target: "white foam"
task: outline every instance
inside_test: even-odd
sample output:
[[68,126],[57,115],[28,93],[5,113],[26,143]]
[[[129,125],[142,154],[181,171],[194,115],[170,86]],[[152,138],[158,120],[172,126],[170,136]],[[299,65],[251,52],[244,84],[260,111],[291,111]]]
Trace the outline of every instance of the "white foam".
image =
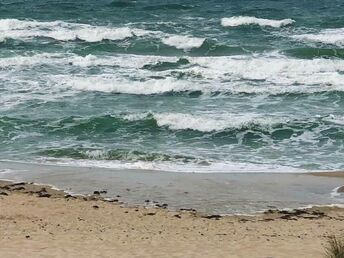
[[102,56],[88,55],[84,57],[80,56],[71,56],[69,59],[70,63],[81,67],[104,66],[119,66],[123,68],[132,68],[139,69],[146,65],[150,64],[154,64],[158,62],[178,62],[178,57],[153,56],[147,55],[140,55],[124,54],[126,55],[119,54],[121,55],[106,56]]
[[143,113],[136,113],[124,115],[123,118],[130,121],[136,121],[145,119],[145,118],[151,114],[153,114],[149,112],[145,112]]
[[4,19],[0,19],[0,42],[6,38],[20,39],[23,40],[38,37],[43,37],[55,39],[61,41],[73,41],[78,39],[90,42],[98,42],[106,39],[109,40],[123,40],[134,36],[141,37],[146,37],[162,38],[163,43],[186,51],[191,49],[200,47],[203,43],[205,39],[188,36],[176,35],[155,31],[134,28],[127,26],[122,27],[104,26],[96,26],[88,24],[76,23],[72,23],[61,21],[44,22],[32,20]]
[[88,91],[92,91],[111,92],[115,93],[136,94],[141,95],[160,94],[168,92],[179,92],[183,91],[190,90],[190,83],[171,78],[161,79],[151,79],[144,81],[134,81],[122,78],[119,78],[113,75],[109,74],[98,75],[85,77],[77,76],[58,76],[54,78],[56,84],[59,84],[64,87],[68,87],[77,90]]
[[[344,91],[344,60],[338,59],[323,59],[319,58],[308,60],[292,58],[273,53],[266,55],[259,55],[249,56],[245,55],[213,57],[186,57],[191,65],[183,67],[181,71],[188,76],[181,80],[170,75],[175,69],[169,69],[161,71],[151,71],[147,69],[142,69],[146,64],[153,65],[159,62],[178,62],[178,57],[147,56],[122,54],[110,56],[98,56],[90,55],[83,57],[72,54],[39,54],[31,56],[17,56],[0,59],[0,68],[19,69],[43,65],[52,65],[58,67],[57,72],[63,70],[61,75],[50,75],[46,79],[40,72],[39,76],[48,83],[83,91],[98,91],[133,94],[159,94],[169,92],[196,91],[209,92],[246,93],[266,94],[301,93],[310,93],[328,91]],[[102,66],[100,74],[95,75],[87,75],[87,67]],[[4,78],[12,81],[20,79],[10,72],[3,70],[0,74]],[[82,68],[78,75],[69,74],[70,65],[78,66]],[[154,76],[158,76],[163,79],[150,79]]]
[[15,172],[14,170],[8,169],[0,169],[0,176],[8,174]]
[[246,126],[256,125],[262,127],[268,128],[275,124],[285,122],[289,119],[276,118],[272,117],[259,117],[254,114],[249,114],[241,115],[228,113],[220,114],[209,114],[203,115],[180,113],[157,113],[149,112],[151,113],[132,114],[124,116],[123,118],[131,121],[140,120],[150,115],[152,115],[157,122],[157,125],[161,127],[166,126],[172,130],[184,130],[189,129],[203,132],[222,131],[229,128],[234,129],[240,129]]
[[342,208],[340,209],[344,208],[344,204],[341,204],[335,203],[333,204],[326,204],[328,205],[324,204],[323,205],[319,204],[312,204],[304,206],[298,207],[298,209],[304,209],[319,208],[325,207],[336,208]]
[[[196,74],[200,74],[206,79],[212,80],[227,81],[231,83],[224,85],[230,91],[236,92],[255,93],[269,93],[300,92],[308,92],[327,90],[330,88],[340,90],[344,90],[344,60],[332,59],[318,59],[306,60],[290,58],[278,55],[272,56],[242,56],[220,57],[201,57],[189,58],[190,64],[197,64],[197,66],[192,66],[189,70]],[[252,85],[256,85],[255,81],[259,87],[252,87]]]
[[133,68],[135,69],[139,69],[148,64],[154,64],[158,62],[177,62],[179,58],[177,57],[172,57],[141,55],[124,54],[116,55],[98,56],[92,55],[80,56],[73,54],[57,54],[43,53],[34,55],[20,56],[4,57],[0,59],[0,67],[3,68],[9,68],[9,67],[18,69],[36,66],[47,65],[57,65],[61,66],[70,65],[78,66],[83,68],[99,66],[119,66],[123,68],[129,69]]
[[292,36],[292,38],[303,41],[308,42],[322,43],[326,44],[333,45],[340,47],[344,47],[344,28],[339,28],[337,29],[327,29],[323,30],[318,33],[314,34],[306,34],[296,35]]
[[342,187],[335,187],[337,188],[333,189],[330,195],[331,195],[331,199],[332,198],[340,197],[341,195],[341,193],[337,191]]
[[[144,58],[138,59],[135,65],[135,58],[124,56],[118,65],[127,69],[123,71],[124,76],[117,72],[108,71],[104,74],[92,75],[65,75],[54,78],[55,83],[78,90],[111,92],[133,94],[160,94],[168,92],[196,91],[209,92],[250,93],[263,94],[304,93],[310,93],[328,91],[344,91],[344,60],[334,59],[315,59],[311,60],[293,59],[281,56],[266,56],[198,57],[187,57],[192,66],[184,68],[183,72],[194,76],[182,80],[170,76],[170,71],[153,72],[140,69],[144,62]],[[146,79],[158,75],[166,79]],[[128,78],[134,75],[133,80]]]
[[247,114],[244,116],[229,114],[217,115],[212,117],[206,116],[194,115],[179,113],[164,113],[160,114],[154,114],[154,117],[157,121],[158,126],[167,126],[173,130],[183,130],[188,129],[195,130],[203,132],[220,131],[230,128],[240,128],[254,124],[263,125],[263,124],[268,125],[274,122],[270,119],[257,118],[253,115]]
[[266,26],[278,28],[281,27],[294,23],[295,21],[291,19],[275,20],[269,19],[265,19],[247,16],[233,16],[235,17],[226,18],[222,18],[221,21],[221,25],[225,27],[234,27],[248,25],[253,25]]
[[344,116],[340,115],[335,115],[331,114],[323,120],[334,123],[339,125],[343,125],[344,127]]
[[39,160],[47,164],[64,166],[87,167],[95,167],[111,169],[129,169],[148,170],[172,172],[189,173],[269,173],[273,172],[294,173],[305,173],[304,170],[286,166],[267,164],[232,162],[213,162],[208,165],[203,165],[195,163],[157,162],[139,161],[132,162],[109,160],[84,160],[62,159],[50,159],[48,160]]
[[91,159],[107,159],[108,157],[108,152],[100,150],[95,150],[89,151],[89,150],[85,152],[86,156],[90,158]]
[[193,48],[200,48],[205,40],[204,38],[199,38],[187,36],[175,35],[173,36],[171,36],[163,38],[162,41],[164,44],[175,47],[178,49],[182,49],[185,51],[191,50]]
[[51,65],[52,64],[67,64],[67,60],[62,60],[60,55],[56,54],[51,54],[46,53],[42,54],[38,54],[31,56],[20,56],[8,57],[0,58],[0,67],[3,68],[13,67],[18,68],[23,68],[30,67],[38,65],[47,64]]
[[134,36],[143,36],[153,34],[155,35],[161,32],[149,31],[139,29],[124,27],[96,26],[87,24],[71,23],[61,21],[45,22],[30,20],[6,19],[0,19],[0,34],[5,38],[24,39],[36,37],[44,37],[51,38],[62,41],[70,41],[78,39],[90,42],[97,42],[105,39],[112,40],[122,40]]

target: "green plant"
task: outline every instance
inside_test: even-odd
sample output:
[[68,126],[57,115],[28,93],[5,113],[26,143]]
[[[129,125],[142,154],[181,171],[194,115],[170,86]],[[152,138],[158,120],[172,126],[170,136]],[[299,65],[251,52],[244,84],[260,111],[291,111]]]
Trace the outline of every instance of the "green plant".
[[333,236],[329,238],[327,248],[326,246],[325,257],[328,258],[344,258],[344,239],[339,239],[335,236]]

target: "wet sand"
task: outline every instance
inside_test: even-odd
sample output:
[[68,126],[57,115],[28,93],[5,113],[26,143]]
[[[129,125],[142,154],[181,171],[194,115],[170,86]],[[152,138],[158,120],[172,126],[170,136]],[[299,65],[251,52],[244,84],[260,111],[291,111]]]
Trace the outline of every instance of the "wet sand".
[[184,211],[172,212],[162,208],[124,207],[117,200],[107,201],[100,197],[106,193],[96,192],[90,196],[82,196],[74,197],[64,192],[52,189],[48,186],[21,183],[16,184],[6,181],[0,181],[0,257],[135,257],[191,257],[320,257],[324,257],[324,246],[330,235],[344,235],[344,210],[336,207],[329,208],[314,208],[305,210],[283,211],[270,211],[252,216],[211,216],[192,211]]
[[327,177],[331,177],[344,178],[344,171],[340,171],[336,172],[320,172],[312,173],[308,173],[309,175],[318,176]]
[[168,203],[170,210],[177,210],[181,208],[192,208],[204,213],[213,214],[251,214],[273,208],[277,209],[307,207],[313,205],[344,204],[344,195],[335,194],[335,189],[344,185],[344,178],[314,176],[301,173],[212,173],[208,174],[198,173],[180,173],[146,170],[121,170],[86,167],[74,167],[23,163],[5,162],[0,161],[0,179],[7,179],[15,181],[34,182],[44,184],[50,184],[72,193],[85,194],[98,190],[107,190],[103,197],[114,197],[130,205],[147,205],[146,200],[150,200],[149,204],[156,202],[161,204]]

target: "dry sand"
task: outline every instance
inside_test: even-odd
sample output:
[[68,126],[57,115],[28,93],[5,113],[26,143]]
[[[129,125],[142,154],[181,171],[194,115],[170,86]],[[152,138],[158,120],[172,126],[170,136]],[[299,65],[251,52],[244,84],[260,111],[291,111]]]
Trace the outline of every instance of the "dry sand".
[[109,257],[166,257],[170,258],[177,257],[189,258],[196,257],[289,257],[324,257],[324,246],[330,235],[344,235],[344,210],[339,208],[316,208],[305,210],[296,210],[288,212],[278,211],[272,211],[254,216],[230,216],[222,217],[214,216],[206,217],[193,211],[179,212],[170,212],[166,209],[158,208],[124,208],[118,201],[107,202],[98,195],[86,197],[74,197],[48,187],[29,184],[12,184],[8,182],[0,181],[0,257]]

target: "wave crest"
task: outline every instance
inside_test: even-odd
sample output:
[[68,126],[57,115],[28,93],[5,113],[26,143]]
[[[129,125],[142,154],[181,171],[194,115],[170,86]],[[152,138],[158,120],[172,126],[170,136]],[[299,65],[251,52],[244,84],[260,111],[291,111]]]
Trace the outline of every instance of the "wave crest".
[[197,159],[189,156],[177,155],[170,155],[161,153],[147,152],[136,150],[121,149],[111,150],[88,149],[80,148],[59,148],[57,149],[49,149],[39,152],[38,154],[50,157],[57,158],[67,158],[80,159],[103,160],[107,160],[130,161],[154,161],[187,162],[195,161]]
[[314,34],[307,34],[295,35],[291,37],[293,38],[302,41],[306,42],[321,43],[330,45],[334,45],[340,47],[344,47],[344,28],[339,28],[337,29],[327,29],[323,30],[318,33]]
[[271,126],[275,124],[281,123],[285,120],[281,119],[277,119],[266,117],[258,117],[252,114],[244,115],[246,116],[240,115],[229,114],[217,115],[194,115],[183,113],[141,113],[143,114],[128,115],[123,118],[130,121],[138,121],[144,119],[149,119],[153,118],[155,120],[158,127],[166,127],[172,130],[192,130],[206,133],[218,131],[224,131],[227,129],[241,129],[258,127],[262,129],[267,129]]
[[[311,94],[319,92],[344,92],[344,60],[319,58],[311,59],[299,59],[271,53],[271,55],[208,57],[181,57],[127,55],[100,56],[88,55],[84,57],[72,54],[63,55],[53,54],[38,54],[30,56],[18,56],[2,58],[0,62],[0,68],[19,72],[28,67],[37,72],[37,76],[43,80],[48,81],[50,85],[55,85],[60,89],[69,89],[81,91],[94,91],[129,94],[147,95],[158,94],[170,94],[188,92],[197,92],[207,94],[217,93],[230,94],[263,94],[268,95],[291,94]],[[44,75],[39,71],[40,66],[48,66],[52,68],[63,67],[63,74]],[[98,66],[102,73],[89,75],[88,70]],[[9,81],[17,78],[6,71]],[[76,74],[69,72],[74,70],[77,66],[80,72]]]
[[201,47],[205,40],[205,38],[199,38],[187,36],[175,35],[173,36],[167,37],[162,39],[162,42],[166,45],[172,46],[178,49],[182,49],[185,51],[191,50],[192,49]]
[[153,34],[157,34],[161,32],[125,27],[119,27],[95,26],[87,24],[75,23],[70,23],[62,21],[43,22],[32,20],[4,19],[0,19],[0,33],[4,38],[23,39],[38,37],[43,37],[50,38],[61,41],[73,41],[78,39],[89,42],[98,42],[104,40],[121,40],[135,36],[143,36]]
[[265,19],[247,16],[233,16],[235,17],[226,18],[222,18],[221,21],[221,25],[225,27],[235,27],[247,25],[258,25],[263,27],[267,26],[277,28],[293,24],[296,20],[289,19],[277,20]]

